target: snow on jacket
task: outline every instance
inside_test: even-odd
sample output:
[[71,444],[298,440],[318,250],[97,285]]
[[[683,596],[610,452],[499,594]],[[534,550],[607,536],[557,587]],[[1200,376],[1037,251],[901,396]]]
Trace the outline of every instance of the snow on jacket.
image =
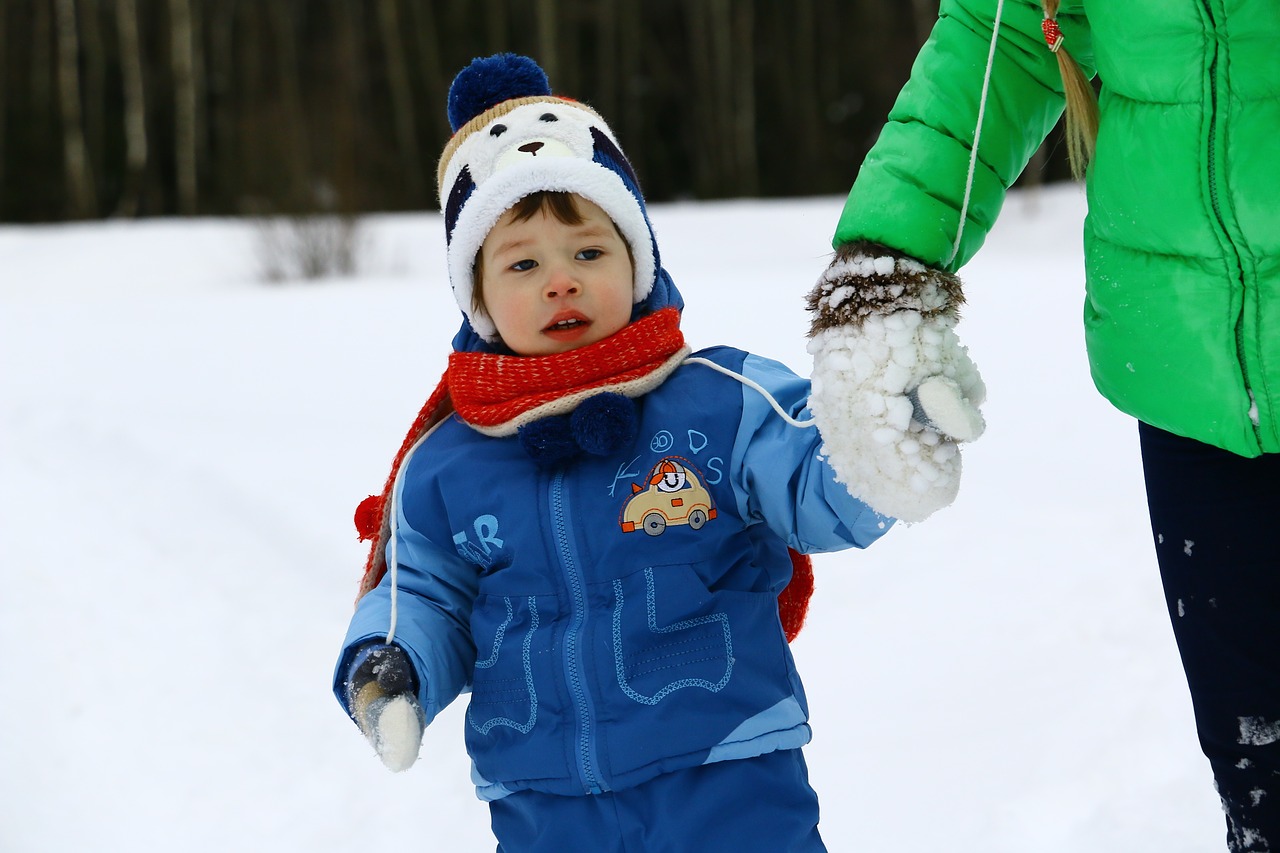
[[[1084,313],[1091,370],[1097,386],[1118,408],[1152,425],[1248,456],[1280,451],[1280,207],[1275,198],[1280,159],[1274,156],[1280,136],[1280,16],[1275,3],[1252,0],[1093,0],[1062,3],[1058,19],[1069,51],[1102,82],[1096,156],[1087,177],[1088,215],[1085,225],[1087,299]],[[976,252],[999,212],[1005,192],[1055,123],[1063,107],[1059,71],[1041,36],[1041,5],[1029,0],[1006,0],[981,139],[972,200],[959,253],[951,259],[995,11],[992,0],[943,0],[940,17],[851,191],[834,242],[873,239],[954,271]]]
[[[441,423],[409,461],[399,484],[397,643],[406,649],[420,677],[419,700],[429,720],[464,691],[471,690],[465,730],[479,796],[491,800],[525,788],[572,796],[624,788],[671,770],[802,746],[810,737],[805,696],[778,618],[776,598],[791,576],[788,546],[809,553],[868,546],[893,523],[850,496],[818,455],[818,431],[786,424],[761,393],[703,364],[688,363],[636,403],[639,429],[634,445],[612,456],[583,456],[564,467],[540,471],[515,438],[486,438],[454,416]],[[726,347],[698,353],[762,385],[792,417],[807,418],[808,383],[775,362]],[[385,637],[390,616],[389,575],[358,604],[335,675],[335,693],[343,700],[342,682],[356,647]]]

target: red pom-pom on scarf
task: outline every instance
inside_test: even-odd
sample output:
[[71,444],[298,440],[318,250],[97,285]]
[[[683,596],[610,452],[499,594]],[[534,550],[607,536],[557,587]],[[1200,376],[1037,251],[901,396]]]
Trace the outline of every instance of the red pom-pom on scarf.
[[793,570],[791,581],[778,596],[778,606],[780,619],[788,642],[793,641],[803,627],[814,588],[814,578],[810,557],[789,549]]
[[359,541],[368,541],[374,539],[380,531],[382,517],[383,501],[381,496],[375,495],[370,495],[359,504],[355,512],[354,521],[359,537]]

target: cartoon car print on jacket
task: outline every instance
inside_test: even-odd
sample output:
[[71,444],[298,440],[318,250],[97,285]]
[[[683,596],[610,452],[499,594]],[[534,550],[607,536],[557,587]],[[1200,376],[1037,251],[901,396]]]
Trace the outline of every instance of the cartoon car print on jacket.
[[622,532],[641,530],[651,536],[661,535],[669,525],[687,525],[697,531],[708,521],[716,518],[716,511],[710,494],[704,487],[696,470],[679,457],[665,457],[656,464],[649,474],[646,487],[632,483],[632,496],[624,507],[621,518]]

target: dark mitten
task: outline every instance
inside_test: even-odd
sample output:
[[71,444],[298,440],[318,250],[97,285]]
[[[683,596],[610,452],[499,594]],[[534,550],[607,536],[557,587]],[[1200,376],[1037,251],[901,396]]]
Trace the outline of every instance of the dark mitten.
[[346,687],[348,702],[353,717],[385,765],[396,772],[408,769],[417,758],[425,725],[425,716],[416,697],[418,681],[411,661],[400,646],[379,643],[365,646],[354,657]]

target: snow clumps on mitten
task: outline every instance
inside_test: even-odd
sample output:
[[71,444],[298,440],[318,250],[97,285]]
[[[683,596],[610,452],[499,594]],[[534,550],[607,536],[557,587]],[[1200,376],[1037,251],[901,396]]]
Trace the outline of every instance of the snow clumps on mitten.
[[986,395],[982,380],[954,331],[963,297],[958,279],[885,247],[863,242],[843,247],[808,297],[813,319],[808,350],[814,359],[810,410],[823,438],[822,453],[848,491],[878,512],[909,522],[922,520],[955,500],[961,471],[959,442],[976,439],[985,427],[978,407]]

